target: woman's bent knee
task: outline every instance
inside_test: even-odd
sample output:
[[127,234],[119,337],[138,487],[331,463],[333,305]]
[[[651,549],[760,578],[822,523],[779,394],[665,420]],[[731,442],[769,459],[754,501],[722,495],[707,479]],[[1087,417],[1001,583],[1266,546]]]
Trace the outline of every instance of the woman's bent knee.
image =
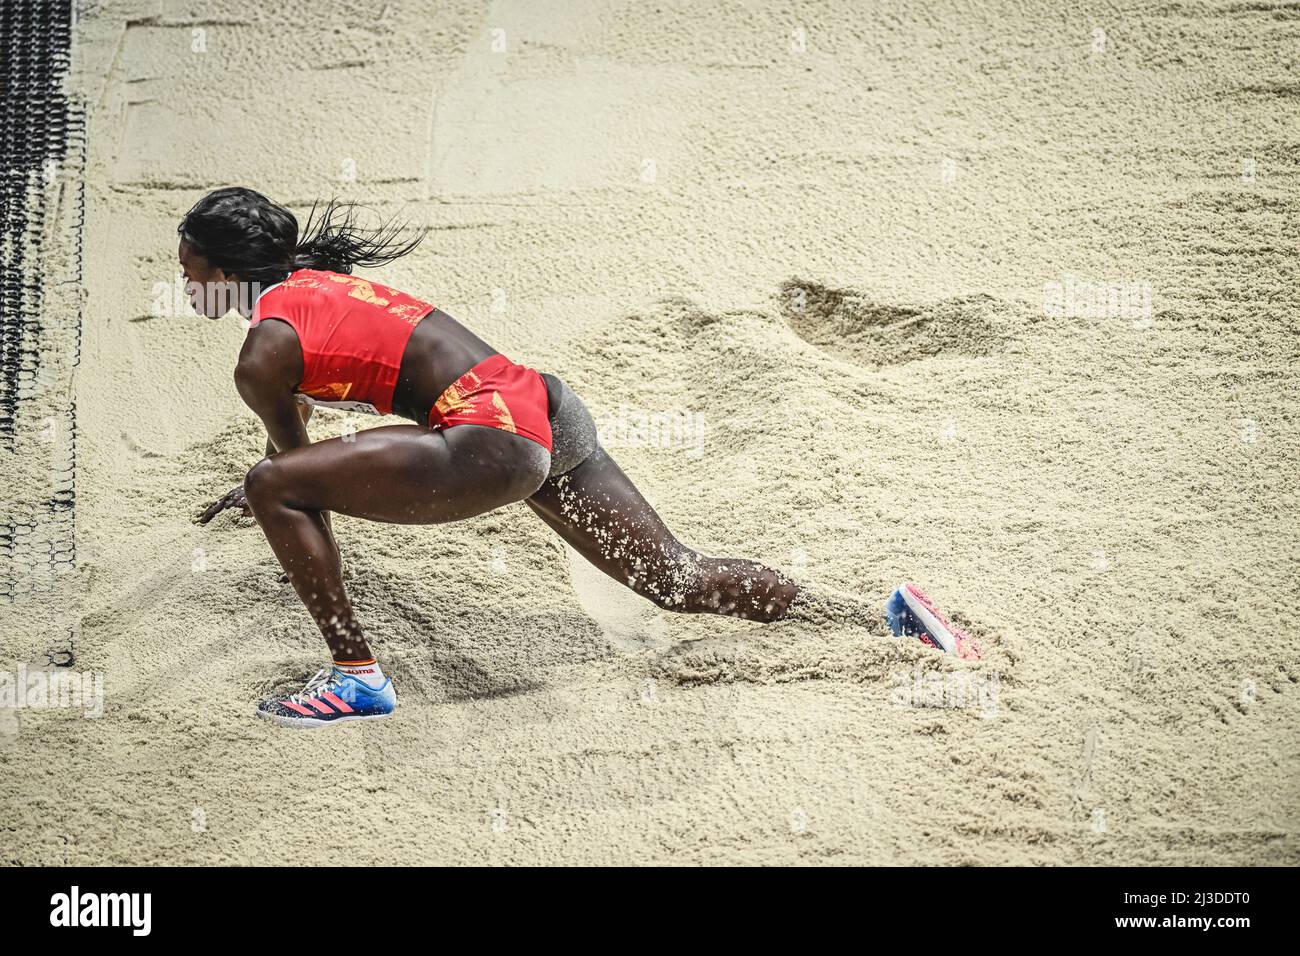
[[260,507],[264,509],[274,503],[279,482],[278,474],[280,470],[271,458],[264,458],[249,469],[245,476],[243,484],[245,498],[256,515]]

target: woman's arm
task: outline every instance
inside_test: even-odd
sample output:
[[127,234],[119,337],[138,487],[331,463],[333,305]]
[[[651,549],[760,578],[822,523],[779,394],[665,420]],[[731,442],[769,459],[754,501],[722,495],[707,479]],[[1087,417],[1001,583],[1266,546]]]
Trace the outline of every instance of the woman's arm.
[[234,372],[234,380],[239,393],[249,408],[261,418],[268,434],[268,454],[306,446],[311,443],[295,392],[303,374],[302,356],[296,332],[286,323],[275,320],[266,320],[250,331],[246,339]]
[[[234,375],[236,386],[245,403],[262,419],[268,434],[266,455],[311,444],[305,423],[311,416],[311,407],[297,403],[295,390],[303,375],[302,355],[296,332],[285,322],[267,319],[253,329],[246,338]],[[224,509],[238,508],[247,516],[250,512],[241,484],[205,508],[197,519],[204,525]]]
[[[314,409],[312,405],[305,403],[298,403],[298,411],[305,427],[308,424],[312,416]],[[268,457],[277,451],[268,432],[268,436],[265,449],[265,456]]]

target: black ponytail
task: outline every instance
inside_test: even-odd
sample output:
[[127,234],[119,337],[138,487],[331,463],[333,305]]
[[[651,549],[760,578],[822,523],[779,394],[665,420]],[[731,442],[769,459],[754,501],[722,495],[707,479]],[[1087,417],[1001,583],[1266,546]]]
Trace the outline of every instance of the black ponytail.
[[355,266],[370,267],[383,266],[411,252],[422,241],[422,234],[404,242],[398,240],[406,224],[396,220],[389,220],[376,229],[365,229],[356,225],[357,204],[332,200],[322,206],[314,203],[301,239],[294,213],[253,190],[242,187],[227,187],[210,192],[187,213],[178,227],[178,233],[214,266],[237,275],[243,281],[268,285],[283,280],[291,271],[304,268],[350,273]]
[[293,268],[318,269],[350,274],[355,266],[370,268],[386,265],[414,250],[424,237],[420,234],[403,243],[399,238],[405,224],[395,219],[390,220],[373,230],[358,227],[354,218],[358,205],[329,200],[317,216],[318,205],[314,203],[303,231],[305,236],[296,245]]

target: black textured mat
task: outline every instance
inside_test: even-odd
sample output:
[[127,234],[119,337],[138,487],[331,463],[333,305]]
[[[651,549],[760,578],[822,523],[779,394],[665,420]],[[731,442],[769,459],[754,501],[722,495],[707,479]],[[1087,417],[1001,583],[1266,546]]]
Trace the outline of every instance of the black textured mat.
[[[0,603],[25,600],[50,592],[57,577],[75,568],[75,404],[70,380],[79,358],[81,314],[81,237],[84,208],[85,111],[65,87],[71,64],[75,11],[72,0],[0,0],[0,152],[3,156],[0,208],[4,236],[0,238],[0,455],[9,457],[0,502]],[[72,664],[74,628],[66,623],[66,615],[57,614],[56,643],[50,652],[51,663]]]

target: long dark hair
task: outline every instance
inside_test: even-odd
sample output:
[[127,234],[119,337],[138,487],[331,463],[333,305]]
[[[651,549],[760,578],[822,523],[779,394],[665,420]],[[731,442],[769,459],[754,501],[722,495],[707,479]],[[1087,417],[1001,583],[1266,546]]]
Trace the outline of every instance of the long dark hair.
[[300,239],[297,219],[287,208],[246,187],[225,187],[208,193],[182,218],[177,232],[214,266],[238,276],[241,280],[265,285],[283,280],[293,270],[306,268],[351,273],[355,266],[374,267],[385,265],[411,252],[422,240],[423,234],[404,242],[399,238],[407,224],[394,218],[371,230],[356,225],[357,204],[333,200],[313,205]]

